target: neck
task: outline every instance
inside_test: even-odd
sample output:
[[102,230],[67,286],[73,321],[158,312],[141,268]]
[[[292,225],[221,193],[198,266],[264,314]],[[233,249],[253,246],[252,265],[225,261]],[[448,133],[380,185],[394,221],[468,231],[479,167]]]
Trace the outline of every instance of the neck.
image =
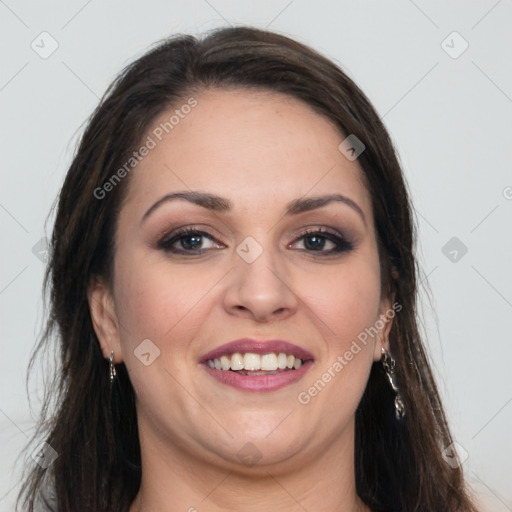
[[295,511],[300,509],[318,512],[371,512],[357,495],[355,486],[354,463],[354,427],[352,423],[345,431],[313,458],[293,461],[289,460],[282,464],[237,469],[220,467],[194,458],[178,449],[167,446],[163,455],[161,442],[155,442],[148,433],[140,430],[142,455],[142,478],[140,490],[129,512],[233,512],[241,510],[245,512],[258,512],[265,510]]

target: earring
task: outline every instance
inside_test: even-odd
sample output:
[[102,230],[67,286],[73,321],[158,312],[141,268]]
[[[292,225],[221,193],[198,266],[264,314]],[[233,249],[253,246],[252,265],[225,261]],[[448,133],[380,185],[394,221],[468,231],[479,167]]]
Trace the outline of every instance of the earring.
[[394,407],[395,405],[395,415],[397,420],[401,420],[405,414],[405,410],[404,406],[396,381],[395,369],[396,363],[394,358],[382,347],[381,350],[383,356],[382,363],[388,380],[395,394]]
[[112,386],[114,380],[116,376],[116,371],[114,363],[114,351],[111,351],[111,353],[109,357],[109,366],[110,382]]

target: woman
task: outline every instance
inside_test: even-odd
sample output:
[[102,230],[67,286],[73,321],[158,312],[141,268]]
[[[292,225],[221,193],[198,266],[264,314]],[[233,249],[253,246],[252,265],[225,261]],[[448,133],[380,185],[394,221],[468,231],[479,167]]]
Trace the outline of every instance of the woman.
[[201,41],[189,36],[171,37],[128,67],[111,86],[89,122],[60,193],[46,283],[51,287],[51,315],[40,348],[58,331],[61,362],[56,389],[50,389],[39,432],[42,441],[19,501],[24,510],[90,511],[296,510],[321,511],[476,511],[466,490],[460,464],[446,464],[443,454],[453,443],[418,330],[416,308],[417,276],[411,208],[404,179],[387,132],[367,99],[352,81],[330,61],[300,43],[270,32],[241,27],[217,30]]

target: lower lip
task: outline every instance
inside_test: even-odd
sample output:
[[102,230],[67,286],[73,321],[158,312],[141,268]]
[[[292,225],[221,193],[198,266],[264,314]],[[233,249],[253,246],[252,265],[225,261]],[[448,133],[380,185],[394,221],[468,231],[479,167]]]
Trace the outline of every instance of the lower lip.
[[214,378],[222,383],[244,391],[261,392],[268,392],[280,389],[297,381],[302,378],[312,365],[314,361],[307,361],[299,369],[284,371],[276,374],[266,375],[242,375],[237,372],[212,369],[207,364],[201,364],[206,372]]

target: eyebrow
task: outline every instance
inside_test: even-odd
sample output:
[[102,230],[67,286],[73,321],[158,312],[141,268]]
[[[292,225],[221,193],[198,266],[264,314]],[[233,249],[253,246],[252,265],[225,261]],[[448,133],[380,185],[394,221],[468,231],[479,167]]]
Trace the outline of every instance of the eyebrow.
[[[145,221],[153,212],[163,204],[178,199],[183,199],[209,210],[224,213],[232,211],[232,203],[227,199],[220,196],[209,193],[196,191],[183,191],[168,194],[163,197],[153,204],[146,212],[141,219],[141,223]],[[285,210],[285,215],[295,215],[320,208],[332,202],[340,202],[348,206],[358,213],[366,226],[366,219],[363,211],[355,201],[341,194],[330,194],[320,196],[304,198],[298,198],[287,203]]]

